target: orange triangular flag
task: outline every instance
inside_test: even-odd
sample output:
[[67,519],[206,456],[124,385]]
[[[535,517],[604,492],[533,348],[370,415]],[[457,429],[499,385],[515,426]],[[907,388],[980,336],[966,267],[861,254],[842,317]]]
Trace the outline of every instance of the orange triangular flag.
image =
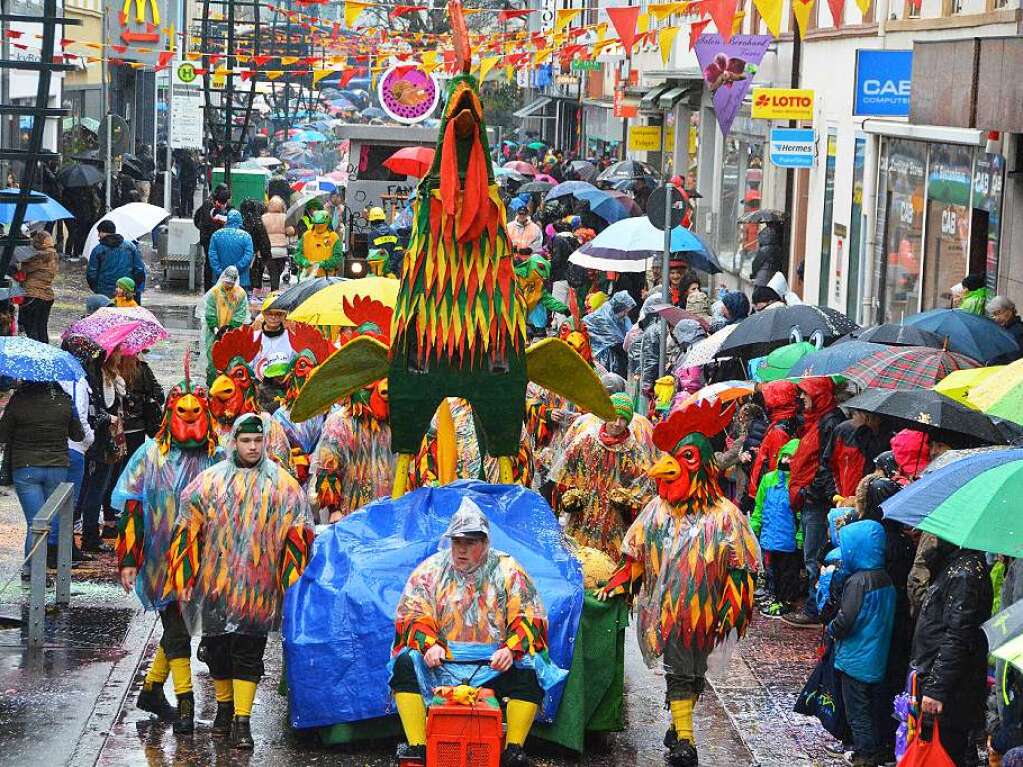
[[639,6],[624,6],[626,7],[606,8],[605,10],[618,35],[626,54],[630,53],[636,38],[638,17],[641,10]]

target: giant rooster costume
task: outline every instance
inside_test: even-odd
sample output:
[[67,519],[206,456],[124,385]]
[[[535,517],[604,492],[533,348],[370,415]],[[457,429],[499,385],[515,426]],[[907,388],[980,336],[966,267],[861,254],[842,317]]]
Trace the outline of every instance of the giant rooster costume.
[[[187,734],[193,731],[194,707],[190,668],[191,641],[176,601],[177,595],[169,586],[167,556],[178,511],[179,495],[193,479],[219,459],[218,441],[204,388],[193,386],[190,375],[189,353],[185,353],[185,377],[168,395],[160,428],[155,437],[147,440],[130,458],[112,494],[112,506],[120,511],[116,549],[119,569],[126,588],[134,576],[134,588],[144,609],[160,611],[163,634],[138,699],[138,707],[165,719],[173,719],[175,733]],[[177,712],[169,706],[163,692],[163,685],[171,674],[178,703]]]
[[438,146],[433,165],[418,187],[410,245],[404,259],[389,346],[369,337],[356,339],[338,351],[316,371],[291,410],[296,421],[327,411],[336,401],[381,378],[388,377],[393,451],[399,454],[392,494],[404,494],[411,459],[418,451],[436,409],[447,396],[468,400],[484,430],[488,452],[499,459],[502,483],[513,482],[512,458],[519,453],[527,380],[533,380],[609,420],[615,415],[594,371],[561,339],[546,339],[526,349],[526,307],[516,285],[504,208],[495,183],[477,84],[469,74],[470,57],[460,3],[449,4],[456,58],[464,72],[451,80],[441,122]]
[[723,431],[733,412],[714,403],[701,403],[676,412],[654,428],[654,444],[666,454],[648,472],[658,482],[658,495],[649,502],[626,533],[622,545],[623,561],[601,593],[601,597],[638,592],[635,609],[639,646],[648,665],[662,657],[673,725],[664,739],[672,767],[697,767],[697,758],[692,725],[693,706],[704,689],[707,659],[714,647],[731,635],[743,637],[752,617],[755,582],[760,556],[758,544],[745,516],[721,492],[711,439]]

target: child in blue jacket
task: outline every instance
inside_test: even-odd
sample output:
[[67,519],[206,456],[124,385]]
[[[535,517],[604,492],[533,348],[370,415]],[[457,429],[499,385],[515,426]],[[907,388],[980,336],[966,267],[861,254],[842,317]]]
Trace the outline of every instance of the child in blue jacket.
[[881,524],[871,519],[845,525],[839,532],[844,581],[838,615],[827,625],[827,632],[835,641],[834,666],[841,674],[842,694],[854,745],[853,767],[875,767],[885,762],[883,743],[884,723],[891,709],[891,702],[884,699],[883,690],[895,610],[895,589],[885,569],[886,536]]
[[769,596],[769,602],[760,610],[763,616],[773,618],[779,618],[793,609],[793,603],[801,596],[800,575],[803,560],[801,552],[802,536],[797,513],[792,509],[789,494],[789,463],[799,444],[799,439],[792,439],[780,448],[776,469],[767,473],[762,477],[756,493],[754,510],[750,520],[752,530],[758,537],[764,558]]

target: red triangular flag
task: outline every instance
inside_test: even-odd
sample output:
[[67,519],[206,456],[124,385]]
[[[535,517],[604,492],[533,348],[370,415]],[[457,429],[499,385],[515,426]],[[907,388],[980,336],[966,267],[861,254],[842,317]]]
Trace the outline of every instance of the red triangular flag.
[[731,39],[733,34],[732,30],[733,22],[737,9],[737,0],[707,0],[704,4],[709,14],[713,20],[716,26],[723,43],[728,44]]
[[828,0],[828,4],[832,17],[834,25],[837,28],[841,27],[843,21],[845,0]]
[[703,19],[692,24],[690,29],[689,44],[689,50],[693,50],[694,46],[698,39],[710,22],[710,19]]
[[267,55],[258,55],[253,57],[253,62],[255,66],[260,67],[264,65],[269,61],[271,57]]
[[174,51],[169,51],[165,50],[160,52],[158,56],[157,67],[159,69],[165,68],[174,56]]
[[641,8],[637,6],[624,6],[626,7],[609,8],[605,9],[620,39],[626,55],[630,55],[636,36],[636,30],[638,18]]
[[347,69],[342,71],[339,78],[339,83],[342,88],[344,87],[355,77],[356,71],[355,69]]
[[499,11],[498,16],[498,21],[506,21],[511,19],[527,17],[532,11],[532,9],[513,10],[509,9]]

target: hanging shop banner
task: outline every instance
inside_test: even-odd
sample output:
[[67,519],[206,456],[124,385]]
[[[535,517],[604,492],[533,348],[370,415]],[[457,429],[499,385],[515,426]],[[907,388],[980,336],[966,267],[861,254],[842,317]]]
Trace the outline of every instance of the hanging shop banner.
[[199,149],[203,148],[204,130],[204,102],[201,77],[197,73],[193,63],[185,61],[176,61],[172,69],[172,94],[170,118],[170,148],[175,149]]
[[413,124],[426,120],[434,111],[440,99],[440,88],[435,78],[417,65],[400,64],[392,67],[380,77],[378,85],[378,96],[381,107],[393,119],[404,124]]
[[717,120],[723,136],[727,136],[764,55],[773,38],[766,35],[733,35],[728,43],[723,42],[719,34],[702,34],[694,46],[699,65],[703,72],[706,87],[711,91]]
[[813,167],[815,160],[815,138],[813,128],[807,129],[773,128],[770,134],[770,150],[769,155],[771,163],[776,167],[791,168],[808,168]]
[[762,88],[753,88],[751,116],[756,119],[799,120],[813,120],[814,90],[805,89]]
[[661,138],[662,128],[659,126],[646,126],[630,125],[628,139],[628,151],[661,151]]
[[912,76],[912,50],[856,50],[856,75],[853,114],[859,116],[908,116],[910,111],[910,100]]

